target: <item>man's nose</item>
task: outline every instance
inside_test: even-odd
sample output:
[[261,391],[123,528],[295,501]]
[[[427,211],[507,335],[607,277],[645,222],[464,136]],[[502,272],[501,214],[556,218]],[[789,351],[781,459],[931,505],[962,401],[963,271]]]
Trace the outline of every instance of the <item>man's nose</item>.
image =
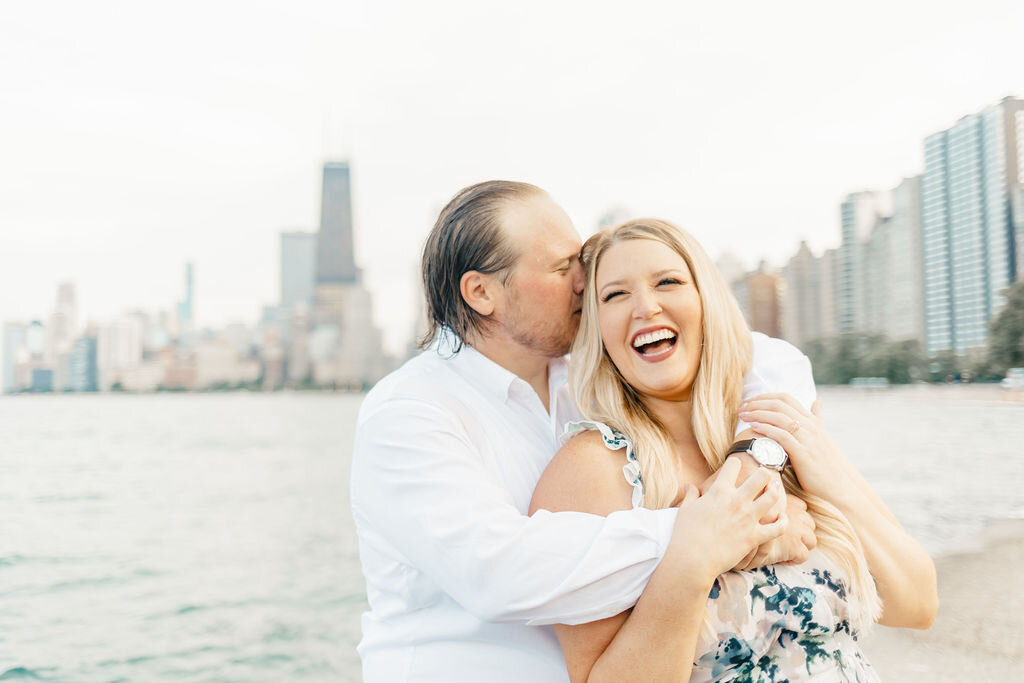
[[573,282],[573,290],[576,295],[582,295],[585,285],[585,274],[582,265],[577,260],[574,265]]

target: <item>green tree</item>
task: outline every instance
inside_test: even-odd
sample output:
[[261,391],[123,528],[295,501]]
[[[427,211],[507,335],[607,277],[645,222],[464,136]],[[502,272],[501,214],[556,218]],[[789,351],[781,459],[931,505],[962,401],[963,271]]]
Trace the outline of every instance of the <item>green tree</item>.
[[915,340],[891,342],[875,339],[871,343],[867,352],[860,362],[860,371],[862,376],[883,377],[893,384],[907,384],[924,376],[924,363],[919,343]]
[[929,375],[931,380],[937,382],[944,382],[947,378],[957,376],[963,364],[960,358],[952,351],[947,350],[939,352],[929,360]]
[[1024,280],[1020,280],[1004,291],[1005,305],[998,315],[991,321],[989,331],[988,354],[989,367],[992,372],[1002,375],[1011,367],[1024,367]]
[[832,384],[836,383],[834,376],[832,364],[834,355],[831,350],[830,340],[819,339],[806,343],[803,350],[808,357],[811,363],[815,381],[819,384]]

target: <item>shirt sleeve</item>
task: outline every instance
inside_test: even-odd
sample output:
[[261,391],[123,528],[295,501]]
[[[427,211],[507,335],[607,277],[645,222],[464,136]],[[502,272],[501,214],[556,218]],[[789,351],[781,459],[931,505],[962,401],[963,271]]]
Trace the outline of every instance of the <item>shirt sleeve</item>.
[[[747,400],[766,393],[787,393],[797,399],[808,410],[816,399],[816,389],[809,359],[798,349],[787,341],[752,332],[753,356],[750,370],[744,379],[743,399]],[[739,420],[736,429],[737,434],[749,428],[749,424]]]
[[621,511],[605,517],[576,512],[538,512],[531,517],[521,514],[495,475],[485,466],[456,417],[444,409],[416,399],[388,399],[361,419],[356,434],[351,482],[353,512],[358,528],[370,529],[400,553],[405,563],[430,579],[469,612],[482,620],[530,624],[582,623],[612,616],[634,605],[669,543],[675,521],[675,509]]

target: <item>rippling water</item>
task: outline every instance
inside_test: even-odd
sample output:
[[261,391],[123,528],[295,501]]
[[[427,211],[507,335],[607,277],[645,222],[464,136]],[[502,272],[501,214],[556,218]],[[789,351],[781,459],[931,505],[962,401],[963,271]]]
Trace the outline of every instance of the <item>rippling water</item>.
[[[135,681],[174,679],[188,681],[358,681],[359,618],[366,603],[348,501],[348,472],[353,425],[361,397],[340,394],[279,394],[29,396],[0,398],[0,680]],[[1022,515],[1024,480],[1024,404],[1005,403],[996,389],[951,388],[910,389],[874,394],[840,390],[822,392],[829,427],[912,533],[934,552],[966,544],[989,519]]]
[[361,397],[323,394],[10,397],[0,403],[0,673],[70,681],[175,679],[199,681],[359,680],[359,662],[354,650],[365,599],[348,499],[348,473],[352,430]]

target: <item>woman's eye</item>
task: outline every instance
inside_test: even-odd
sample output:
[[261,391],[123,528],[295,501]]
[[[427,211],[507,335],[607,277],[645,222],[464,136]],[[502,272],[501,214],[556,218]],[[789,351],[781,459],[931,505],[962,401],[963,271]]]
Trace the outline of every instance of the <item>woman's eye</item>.
[[678,285],[682,284],[681,281],[675,278],[662,278],[658,283],[659,286],[666,285]]
[[624,294],[624,292],[620,290],[616,290],[608,293],[602,297],[602,302],[606,303],[610,301],[614,298]]

